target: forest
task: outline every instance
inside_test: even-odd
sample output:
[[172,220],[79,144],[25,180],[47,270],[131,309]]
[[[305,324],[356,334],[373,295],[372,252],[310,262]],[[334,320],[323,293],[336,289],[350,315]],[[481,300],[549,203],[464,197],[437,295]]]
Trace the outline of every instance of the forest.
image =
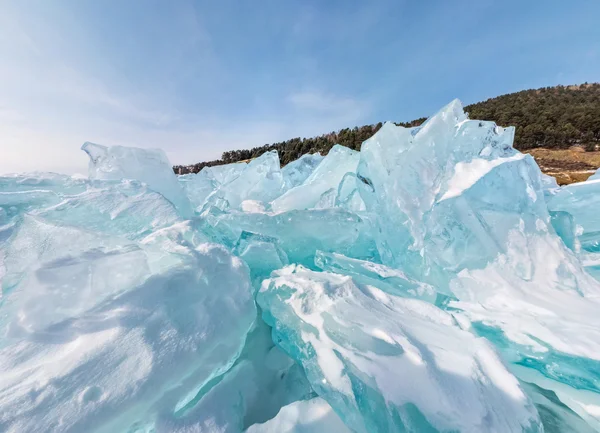
[[[515,148],[524,151],[537,148],[564,149],[577,145],[588,151],[597,150],[600,143],[600,83],[565,86],[558,86],[527,90],[500,96],[465,106],[470,118],[493,121],[502,126],[516,126]],[[336,143],[359,151],[362,142],[369,138],[381,128],[382,122],[376,124],[347,128],[311,138],[295,138],[250,149],[232,150],[223,152],[221,159],[184,166],[175,166],[174,171],[179,174],[196,173],[206,166],[214,166],[253,159],[268,151],[277,150],[283,166],[304,154],[318,152],[325,155]],[[397,125],[408,127],[420,125],[427,119],[423,117],[409,122],[396,122]]]

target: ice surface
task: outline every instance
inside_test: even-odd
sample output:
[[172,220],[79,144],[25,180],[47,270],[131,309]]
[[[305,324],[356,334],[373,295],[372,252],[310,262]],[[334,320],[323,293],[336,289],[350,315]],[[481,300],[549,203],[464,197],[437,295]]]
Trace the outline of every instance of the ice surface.
[[270,279],[264,281],[257,298],[266,322],[273,327],[274,338],[285,352],[302,364],[315,391],[333,407],[345,423],[357,432],[386,431],[463,431],[468,432],[543,431],[537,413],[515,379],[505,368],[488,343],[459,328],[451,315],[426,302],[391,296],[372,286],[360,286],[348,277],[291,266],[273,273]]
[[548,207],[551,211],[558,212],[565,212],[573,217],[575,225],[581,227],[581,233],[577,233],[582,248],[587,251],[592,252],[600,252],[600,218],[598,210],[600,207],[600,177],[596,179],[591,178],[584,182],[568,185],[562,188],[549,200]]
[[335,200],[335,205],[357,213],[359,213],[367,209],[360,195],[358,187],[358,182],[360,182],[354,172],[348,172],[343,177],[337,189],[337,192]]
[[345,433],[350,433],[352,432],[340,419],[324,399],[318,397],[309,400],[296,402],[282,408],[276,417],[262,424],[255,424],[248,429],[245,433],[322,433],[326,432]]
[[0,431],[139,432],[345,432],[600,432],[600,172],[581,183],[559,188],[554,179],[541,173],[534,160],[512,148],[514,129],[470,119],[455,100],[418,128],[403,128],[387,122],[358,152],[336,145],[326,156],[306,155],[282,168],[275,150],[248,162],[205,168],[199,173],[176,177],[163,151],[83,144],[91,159],[89,178],[48,173],[15,174],[0,177]]
[[390,294],[403,297],[417,298],[425,300],[431,303],[435,303],[439,295],[432,286],[408,278],[399,270],[388,267],[384,265],[357,259],[349,258],[337,253],[326,253],[318,250],[315,256],[315,263],[318,268],[324,271],[352,276],[354,280],[364,285],[372,285]]
[[[16,271],[22,275],[21,281],[7,288],[8,298],[2,305],[4,335],[0,355],[0,397],[1,401],[0,430],[9,432],[62,430],[67,431],[126,431],[136,426],[153,425],[158,419],[175,417],[174,408],[188,403],[202,386],[213,377],[227,370],[239,352],[256,313],[251,296],[247,271],[243,263],[217,245],[203,244],[182,263],[162,272],[150,273],[144,263],[144,255],[125,246],[103,246],[101,241],[81,239],[83,245],[70,250],[61,247],[60,243],[73,242],[73,235],[60,230],[37,227],[17,242],[21,247],[28,242],[41,249],[36,255],[41,259],[24,270],[16,264]],[[9,277],[15,265],[10,260],[6,265]],[[48,238],[38,244],[40,234]],[[44,255],[51,244],[50,256]]]
[[253,424],[265,422],[276,416],[281,407],[295,401],[314,397],[314,394],[300,366],[295,363],[273,344],[268,326],[260,320],[249,334],[244,348],[236,361],[227,373],[214,379],[200,390],[192,403],[178,408],[175,417],[164,417],[157,422],[157,431],[174,432],[205,431],[227,433],[241,432]]
[[285,189],[285,184],[283,175],[280,166],[279,158],[276,151],[270,151],[251,161],[238,176],[223,185],[213,193],[213,200],[217,198],[225,200],[230,208],[235,209],[239,208],[242,202],[246,200],[255,200],[263,202],[269,202],[283,193]]
[[76,176],[69,176],[55,173],[43,172],[35,172],[33,173],[5,175],[0,177],[0,191],[21,191],[42,190],[66,193],[76,193],[85,190],[85,178],[80,178]]
[[16,313],[12,319],[2,321],[4,335],[40,332],[52,325],[82,313],[104,298],[124,291],[133,286],[141,284],[150,272],[147,256],[141,248],[129,241],[82,230],[72,227],[57,225],[38,217],[26,215],[20,223],[4,255],[5,276],[2,280],[3,300],[3,310],[6,314],[10,309]]
[[287,255],[280,246],[277,238],[262,235],[244,231],[241,234],[235,248],[235,253],[247,263],[251,270],[251,277],[255,287],[259,287],[263,279],[268,277],[272,271],[279,269],[289,264]]
[[133,179],[146,183],[152,189],[161,194],[175,206],[183,216],[191,216],[191,209],[189,201],[178,182],[171,165],[164,152],[159,149],[146,149],[117,146],[108,147],[88,142],[81,147],[88,155],[90,159],[89,166],[89,179],[110,180]]
[[177,210],[170,201],[160,194],[155,192],[139,182],[126,180],[117,182],[93,182],[86,191],[79,194],[64,196],[62,201],[54,206],[47,207],[30,212],[52,221],[68,224],[89,230],[119,235],[132,239],[138,239],[159,229],[172,225],[182,219]]
[[178,179],[194,208],[201,210],[207,198],[222,185],[231,182],[241,174],[248,164],[245,163],[236,163],[219,166],[211,167],[204,167],[199,173],[182,175]]
[[60,174],[39,172],[30,174],[0,176],[0,225],[12,221],[27,212],[38,210],[43,207],[60,203],[66,195],[83,193],[87,188],[87,181]]
[[[535,164],[531,158],[518,152],[511,147],[514,132],[513,128],[503,129],[490,122],[468,120],[459,102],[454,101],[418,128],[403,128],[387,122],[378,133],[364,143],[361,150],[361,158],[357,173],[360,180],[361,194],[368,210],[376,214],[381,231],[378,240],[380,255],[385,264],[402,267],[409,273],[420,278],[436,277],[443,269],[458,271],[464,262],[477,259],[483,263],[500,251],[505,239],[495,238],[502,235],[504,226],[519,218],[519,202],[508,195],[519,195],[518,200],[532,201],[531,192],[507,187],[514,183],[510,176],[522,177],[522,171]],[[471,194],[480,202],[481,212],[473,214],[469,198]],[[485,206],[490,199],[498,199],[498,209]],[[476,196],[476,191],[483,191],[483,195]],[[454,215],[446,216],[448,211]]]
[[290,189],[300,185],[308,178],[323,159],[323,156],[319,153],[314,154],[306,154],[298,159],[287,164],[282,170],[286,189]]
[[597,430],[592,428],[580,417],[571,410],[563,403],[559,399],[554,392],[546,390],[535,385],[527,383],[522,383],[522,385],[532,399],[544,424],[544,433],[591,433]]
[[315,255],[318,250],[329,252],[339,252],[347,256],[362,259],[373,259],[377,257],[376,246],[370,233],[371,227],[369,222],[355,214],[339,208],[297,211],[292,211],[273,215],[265,213],[247,213],[236,211],[223,211],[214,207],[202,214],[205,233],[209,234],[212,240],[233,248],[244,231],[274,238],[287,256],[290,263],[299,263],[313,268]]
[[276,212],[283,212],[296,209],[307,209],[314,208],[319,201],[321,195],[331,188],[337,188],[342,179],[346,173],[356,171],[356,167],[359,159],[359,152],[354,151],[339,145],[335,145],[305,181],[300,185],[291,189],[284,194],[272,201],[272,209]]
[[211,167],[205,167],[203,170],[210,172],[212,177],[217,183],[219,185],[227,184],[239,176],[247,167],[247,163],[243,162],[238,163],[234,163]]
[[[520,154],[512,148],[512,129],[504,130],[491,123],[467,120],[457,102],[453,102],[419,128],[405,129],[389,124],[363,145],[358,172],[367,209],[376,213],[381,233],[378,243],[380,255],[385,264],[401,268],[409,277],[423,280],[459,300],[448,304],[473,322],[473,331],[495,343],[506,361],[515,366],[526,366],[526,371],[510,367],[521,377],[526,376],[539,385],[541,379],[528,377],[536,372],[555,383],[545,384],[546,389],[561,388],[556,393],[571,409],[583,417],[597,417],[593,404],[581,405],[580,388],[597,392],[598,376],[594,372],[600,349],[597,344],[600,325],[592,311],[597,310],[600,286],[584,269],[581,262],[556,235],[547,206],[569,190],[553,191],[530,156]],[[560,225],[568,227],[564,214]]]

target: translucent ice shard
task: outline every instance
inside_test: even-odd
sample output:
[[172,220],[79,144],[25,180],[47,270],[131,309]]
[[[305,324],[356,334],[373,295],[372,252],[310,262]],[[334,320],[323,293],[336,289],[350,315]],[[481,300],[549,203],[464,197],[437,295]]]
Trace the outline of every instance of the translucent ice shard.
[[313,154],[306,154],[298,159],[287,164],[282,170],[286,189],[290,189],[300,185],[308,178],[323,159],[323,156],[318,153]]
[[488,343],[459,328],[452,316],[426,302],[391,296],[372,286],[358,286],[350,277],[310,271],[300,267],[290,266],[272,274],[271,279],[265,281],[257,297],[265,321],[273,327],[273,338],[283,350],[303,366],[314,390],[332,406],[346,424],[356,432],[389,431],[534,432],[543,430],[536,411],[516,380],[505,368]]
[[555,178],[551,176],[541,173],[541,179],[544,192],[544,196],[549,199],[559,191],[561,190]]
[[202,207],[208,196],[218,188],[219,184],[215,181],[207,167],[206,167],[198,173],[192,173],[178,176],[178,180],[185,192],[193,208],[197,209]]
[[560,400],[554,392],[546,390],[533,384],[523,383],[521,385],[533,401],[543,422],[545,433],[593,433],[595,430],[584,420],[563,403]]
[[563,241],[567,247],[574,251],[579,251],[580,247],[580,243],[578,237],[578,229],[573,217],[569,212],[563,211],[549,211],[551,224],[557,234]]
[[[535,189],[516,189],[508,194],[519,195],[517,200],[498,191],[507,185],[514,185],[523,176],[522,172],[537,167],[531,158],[518,152],[511,147],[514,130],[499,128],[494,123],[469,120],[463,112],[460,102],[454,101],[418,128],[405,128],[386,123],[381,130],[363,144],[357,175],[360,181],[360,191],[368,211],[376,213],[381,229],[378,240],[381,258],[386,264],[400,267],[420,278],[428,275],[434,279],[440,268],[456,270],[471,260],[486,260],[497,254],[503,242],[504,224],[500,220],[509,217],[513,223],[521,210],[518,206],[530,201]],[[483,226],[471,212],[472,200],[477,200],[481,215],[489,221]],[[497,208],[486,209],[486,201],[493,197],[499,200]],[[502,180],[497,180],[499,175],[489,176],[493,171],[501,173]],[[451,216],[443,217],[444,212],[452,212]],[[433,237],[430,231],[439,231]],[[467,194],[474,199],[464,199]]]
[[230,370],[205,385],[188,405],[178,407],[175,417],[169,416],[159,419],[156,427],[157,431],[174,432],[204,431],[226,433],[239,433],[255,423],[262,423],[276,416],[281,407],[298,400],[312,398],[314,394],[301,368],[279,349],[275,347],[270,337],[270,329],[260,320],[248,335],[244,349]]
[[204,167],[198,174],[188,174],[177,177],[185,191],[194,208],[201,210],[207,198],[212,193],[222,185],[231,182],[241,174],[248,164],[245,163],[236,163],[219,166],[211,167]]
[[123,180],[124,181],[95,182],[84,192],[74,195],[63,196],[61,202],[54,205],[35,210],[31,213],[38,215],[55,222],[64,223],[84,229],[107,233],[126,237],[130,239],[139,239],[154,231],[171,225],[182,219],[173,204],[162,195],[135,181]]
[[354,212],[361,212],[367,209],[360,195],[358,188],[358,184],[359,180],[354,172],[348,172],[343,177],[337,189],[337,193],[335,201],[335,205]]
[[229,182],[224,184],[214,193],[216,197],[222,198],[227,201],[232,209],[237,209],[244,200],[255,200],[264,202],[268,202],[282,194],[285,188],[284,179],[281,171],[279,159],[277,151],[270,151],[251,161],[237,177]]
[[280,246],[277,238],[257,234],[249,232],[243,231],[235,247],[234,252],[248,264],[251,271],[251,277],[257,288],[260,286],[262,279],[266,278],[274,270],[279,269],[289,264],[287,255]]
[[89,179],[111,180],[132,179],[146,183],[153,190],[161,194],[175,206],[183,217],[189,217],[192,213],[189,201],[178,182],[171,165],[165,153],[159,149],[146,149],[117,146],[107,147],[93,143],[87,142],[81,148],[90,156],[89,173]]
[[227,184],[235,179],[246,169],[248,164],[244,162],[234,163],[210,167],[205,167],[203,171],[205,170],[210,172],[212,178],[220,185]]
[[598,209],[600,205],[600,178],[590,180],[565,186],[550,199],[548,203],[548,208],[555,212],[559,211],[569,213],[573,218],[575,224],[581,228],[581,232],[578,237],[581,244],[581,248],[590,252],[600,252],[600,218],[598,215]]
[[70,194],[75,194],[84,191],[87,185],[87,180],[80,178],[55,173],[43,172],[35,172],[31,173],[0,176],[0,191],[4,192],[29,191],[51,191],[55,193]]
[[359,158],[359,153],[355,151],[339,145],[335,145],[329,152],[307,179],[299,186],[293,188],[272,202],[272,209],[276,212],[283,212],[296,209],[309,209],[315,207],[322,194],[331,188],[337,188],[343,177],[348,172],[355,172]]
[[387,293],[397,296],[422,299],[431,303],[435,303],[438,295],[434,288],[427,284],[412,280],[399,270],[390,268],[384,265],[357,259],[349,258],[337,253],[326,253],[318,250],[315,257],[315,262],[316,266],[324,271],[350,276],[356,281],[364,285],[372,285],[382,290]]
[[27,212],[36,211],[42,208],[60,203],[66,195],[82,193],[89,187],[87,180],[74,178],[69,176],[52,173],[44,173],[39,172],[26,174],[0,176],[0,225],[10,222]]
[[337,194],[337,188],[330,188],[322,194],[317,202],[314,207],[316,209],[324,209],[336,207],[335,206]]
[[600,169],[597,173],[584,182],[568,185],[555,192],[548,200],[548,207],[553,218],[552,223],[557,232],[567,246],[580,254],[581,259],[587,271],[600,281],[600,219],[597,215],[597,209],[600,204]]
[[197,248],[201,245],[209,242],[208,238],[199,228],[200,224],[197,219],[178,222],[170,226],[158,229],[141,239],[140,244],[146,247],[151,248],[153,252],[162,256],[157,261],[161,268],[163,264],[169,264],[175,257],[184,258],[190,255]]
[[222,211],[213,207],[202,214],[204,225],[203,230],[212,240],[223,244],[233,249],[244,231],[275,238],[291,263],[300,263],[309,267],[314,267],[314,258],[317,250],[329,252],[339,252],[347,256],[364,259],[374,259],[378,258],[369,222],[354,214],[339,208],[316,210],[292,211],[274,215],[259,213],[247,213],[235,211]]
[[247,429],[245,433],[322,433],[324,432],[347,433],[353,432],[344,424],[326,401],[319,397],[308,400],[295,402],[282,408],[276,417],[262,424],[256,424]]

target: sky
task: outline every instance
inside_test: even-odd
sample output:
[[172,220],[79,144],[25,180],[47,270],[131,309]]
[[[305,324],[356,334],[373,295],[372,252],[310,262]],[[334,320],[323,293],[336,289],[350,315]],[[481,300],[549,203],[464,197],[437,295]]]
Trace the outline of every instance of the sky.
[[600,81],[600,1],[510,0],[400,0],[380,1],[328,0],[179,1],[135,0],[0,0],[0,172],[52,171],[70,174],[87,172],[87,157],[79,148],[85,142],[164,149],[173,164],[188,164],[218,158],[224,150],[248,148],[291,138],[313,136],[344,128],[388,120],[407,121],[432,114],[456,97],[467,104],[514,91],[556,85]]

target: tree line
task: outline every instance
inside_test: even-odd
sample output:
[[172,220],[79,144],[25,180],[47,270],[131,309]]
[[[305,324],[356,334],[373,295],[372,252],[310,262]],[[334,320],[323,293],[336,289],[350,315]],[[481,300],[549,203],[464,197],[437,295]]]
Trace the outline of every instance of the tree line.
[[[578,145],[589,151],[597,149],[600,144],[600,83],[575,85],[577,86],[558,86],[522,91],[500,96],[466,106],[465,110],[472,119],[490,120],[504,126],[511,125],[516,127],[515,148],[525,150],[539,147],[558,149]],[[221,159],[199,163],[188,166],[175,166],[174,171],[180,174],[199,171],[206,166],[213,166],[249,160],[257,157],[268,151],[277,150],[282,166],[305,154],[319,152],[325,156],[336,143],[359,151],[362,143],[378,131],[383,126],[381,122],[376,124],[344,129],[312,138],[297,138],[247,149],[235,150],[223,152]],[[408,122],[398,122],[397,125],[411,127],[421,125],[427,118],[421,118]]]

